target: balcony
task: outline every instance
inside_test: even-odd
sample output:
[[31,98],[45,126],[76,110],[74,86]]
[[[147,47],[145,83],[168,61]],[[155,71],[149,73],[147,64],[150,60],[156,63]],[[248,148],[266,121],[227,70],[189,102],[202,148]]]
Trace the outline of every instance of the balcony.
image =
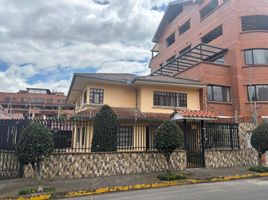
[[205,61],[210,61],[223,55],[226,53],[227,49],[222,48],[202,43],[190,49],[176,57],[157,70],[151,73],[153,74],[150,75],[164,75],[171,76],[175,74],[185,70],[198,64]]

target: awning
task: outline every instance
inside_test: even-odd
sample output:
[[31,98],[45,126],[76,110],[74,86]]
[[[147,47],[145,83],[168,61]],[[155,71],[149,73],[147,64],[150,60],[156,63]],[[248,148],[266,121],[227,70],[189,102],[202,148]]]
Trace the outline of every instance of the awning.
[[217,47],[202,43],[188,50],[166,64],[157,70],[152,73],[151,75],[166,75],[171,76],[177,73],[194,66],[203,61],[209,61],[214,59],[224,54],[227,50],[227,49]]
[[181,120],[185,119],[192,120],[216,120],[219,118],[214,113],[205,111],[197,110],[176,110],[171,116],[170,118],[173,120]]

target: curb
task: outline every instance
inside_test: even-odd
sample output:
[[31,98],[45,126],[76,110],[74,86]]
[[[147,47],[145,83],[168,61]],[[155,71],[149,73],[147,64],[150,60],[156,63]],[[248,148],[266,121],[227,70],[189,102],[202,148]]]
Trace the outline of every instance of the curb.
[[238,175],[230,176],[216,177],[208,179],[187,179],[179,181],[168,181],[149,184],[138,184],[134,185],[118,186],[107,187],[99,188],[95,190],[86,190],[70,192],[62,193],[53,193],[34,195],[28,196],[22,197],[24,196],[5,198],[8,200],[46,200],[64,198],[77,197],[94,195],[114,192],[125,191],[137,190],[146,189],[150,189],[166,187],[172,186],[185,185],[204,183],[217,182],[221,182],[235,180],[253,178],[264,177],[268,177],[268,173],[259,173],[255,174],[250,174]]

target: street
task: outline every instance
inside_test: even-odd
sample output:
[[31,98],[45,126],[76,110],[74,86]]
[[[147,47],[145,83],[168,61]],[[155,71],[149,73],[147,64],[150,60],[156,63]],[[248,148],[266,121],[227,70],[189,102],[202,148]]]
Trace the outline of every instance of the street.
[[177,186],[164,188],[133,191],[125,192],[111,193],[100,195],[91,196],[76,198],[71,199],[78,200],[135,200],[139,199],[154,200],[197,200],[243,200],[268,200],[268,178],[260,178],[258,179],[252,179],[233,181],[227,182],[209,183],[193,185]]

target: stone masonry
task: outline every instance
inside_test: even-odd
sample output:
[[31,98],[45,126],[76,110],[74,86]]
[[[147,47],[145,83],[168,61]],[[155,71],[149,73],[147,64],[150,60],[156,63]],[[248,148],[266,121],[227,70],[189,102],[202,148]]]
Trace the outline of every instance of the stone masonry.
[[[68,178],[80,178],[87,177],[106,176],[117,175],[142,173],[151,172],[160,172],[166,170],[167,165],[164,156],[156,152],[115,152],[113,153],[73,153],[53,154],[42,163],[41,170],[41,177],[45,179]],[[186,155],[185,151],[178,151],[172,154],[172,165],[175,170],[181,170],[186,168]]]

